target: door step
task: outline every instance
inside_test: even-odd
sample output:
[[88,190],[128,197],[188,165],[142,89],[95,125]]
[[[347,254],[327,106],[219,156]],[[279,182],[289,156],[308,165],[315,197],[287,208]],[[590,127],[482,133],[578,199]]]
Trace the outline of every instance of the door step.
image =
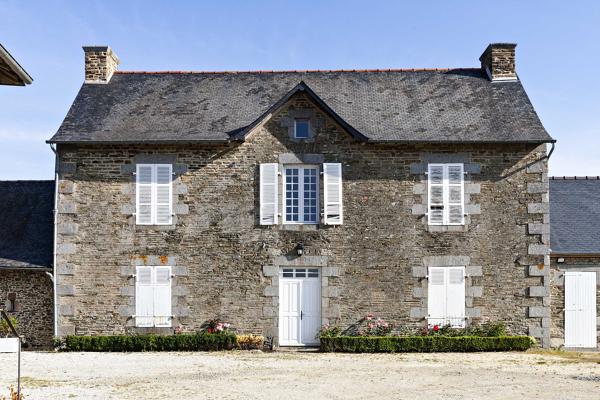
[[277,348],[274,350],[281,352],[307,352],[312,353],[321,351],[319,347],[310,346],[312,347],[291,346],[282,346]]

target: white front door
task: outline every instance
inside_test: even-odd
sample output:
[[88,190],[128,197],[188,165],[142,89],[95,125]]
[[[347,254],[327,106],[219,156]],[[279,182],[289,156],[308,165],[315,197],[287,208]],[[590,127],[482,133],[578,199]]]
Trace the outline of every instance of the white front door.
[[321,325],[321,282],[318,268],[281,268],[279,278],[279,345],[284,346],[297,346],[318,345],[319,341],[317,335]]
[[565,347],[592,348],[596,348],[597,344],[596,331],[596,272],[565,272],[564,276],[565,292]]

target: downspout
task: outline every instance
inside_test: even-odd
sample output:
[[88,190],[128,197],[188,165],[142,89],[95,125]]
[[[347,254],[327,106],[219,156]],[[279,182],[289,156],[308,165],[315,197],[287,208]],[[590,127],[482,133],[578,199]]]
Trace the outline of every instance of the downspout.
[[57,150],[53,144],[49,144],[51,149],[55,155],[55,176],[54,199],[53,220],[54,220],[53,243],[53,261],[52,265],[53,269],[53,274],[52,278],[53,284],[54,308],[54,337],[58,337],[58,307],[57,284],[57,240],[58,228],[57,230],[58,222],[58,191],[59,171],[58,164],[59,160]]

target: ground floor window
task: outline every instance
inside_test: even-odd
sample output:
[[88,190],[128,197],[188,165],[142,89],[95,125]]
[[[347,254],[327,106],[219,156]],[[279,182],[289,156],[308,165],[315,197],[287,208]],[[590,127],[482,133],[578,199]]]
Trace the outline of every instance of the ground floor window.
[[465,268],[461,266],[456,267],[430,267],[428,273],[428,324],[431,326],[437,325],[444,326],[448,325],[459,328],[465,326]]
[[170,327],[172,323],[171,296],[171,266],[138,266],[136,270],[136,293],[135,297],[136,307],[135,323],[137,327]]

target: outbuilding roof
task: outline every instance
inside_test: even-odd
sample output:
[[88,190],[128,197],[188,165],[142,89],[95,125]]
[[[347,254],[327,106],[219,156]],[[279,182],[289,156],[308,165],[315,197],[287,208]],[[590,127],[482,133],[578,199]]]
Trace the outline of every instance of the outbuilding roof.
[[53,255],[53,228],[54,190],[54,181],[0,181],[0,201],[2,205],[0,209],[0,269],[7,268],[25,269],[38,268],[51,268]]
[[552,177],[550,181],[550,236],[552,253],[565,254],[600,254],[600,177],[574,177],[566,178]]
[[32,83],[33,79],[2,45],[0,43],[0,85],[5,85],[24,86]]
[[49,142],[54,143],[82,142],[87,143],[220,142],[244,139],[244,134],[263,117],[279,105],[284,98],[300,88],[313,94],[314,99],[358,140],[373,142],[523,142],[541,143],[553,141],[542,125],[520,81],[491,82],[483,70],[475,69],[410,70],[276,71],[236,72],[115,72],[108,84],[84,83],[63,123]]

